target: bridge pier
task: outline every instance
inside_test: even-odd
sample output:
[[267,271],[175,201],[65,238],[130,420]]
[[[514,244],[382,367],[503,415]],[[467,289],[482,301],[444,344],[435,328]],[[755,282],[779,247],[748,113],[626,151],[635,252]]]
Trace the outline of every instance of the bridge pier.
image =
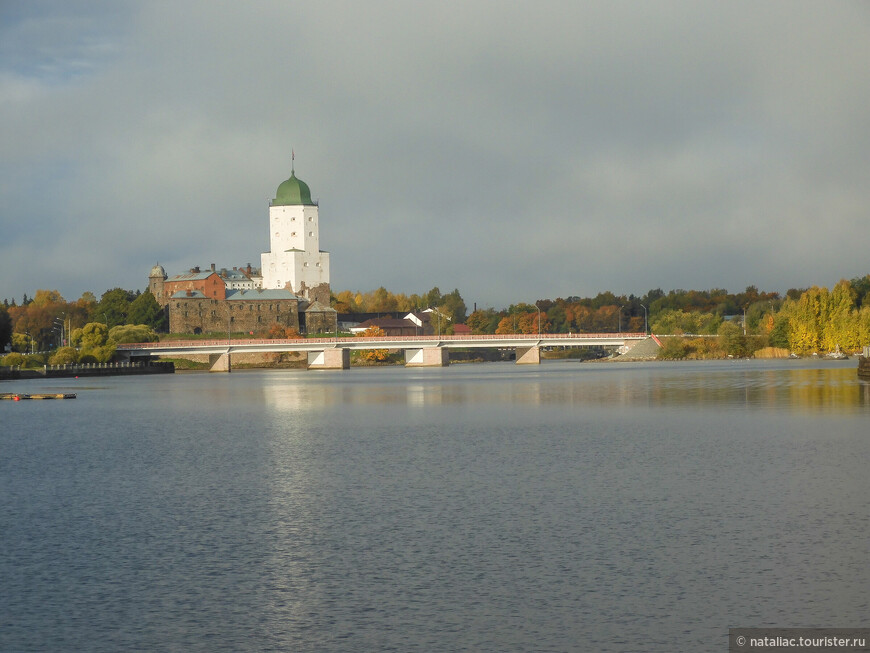
[[406,363],[405,367],[444,367],[449,366],[449,353],[446,347],[426,347],[417,349],[404,349]]
[[224,372],[228,373],[231,372],[231,361],[229,352],[218,354],[209,354],[209,372]]
[[313,351],[308,353],[308,369],[332,369],[341,370],[350,368],[350,350],[345,348],[333,348],[320,351]]
[[540,347],[536,346],[530,347],[516,347],[516,364],[540,364]]

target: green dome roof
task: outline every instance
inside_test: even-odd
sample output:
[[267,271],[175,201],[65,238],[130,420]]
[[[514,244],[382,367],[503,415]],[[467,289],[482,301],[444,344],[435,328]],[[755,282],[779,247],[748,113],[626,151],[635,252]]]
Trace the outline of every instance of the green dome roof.
[[290,178],[280,184],[277,190],[275,198],[272,203],[273,206],[296,205],[313,205],[310,190],[306,183],[296,178],[294,171]]

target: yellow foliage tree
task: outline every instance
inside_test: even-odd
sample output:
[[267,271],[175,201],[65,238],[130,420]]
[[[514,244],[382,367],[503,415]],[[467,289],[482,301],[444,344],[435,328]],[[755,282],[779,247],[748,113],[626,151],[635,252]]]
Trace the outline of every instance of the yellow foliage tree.
[[[388,359],[388,349],[371,349],[369,350],[363,350],[360,355],[361,358],[370,362],[382,362]],[[382,329],[376,326],[371,326],[364,331],[357,335],[360,337],[382,337],[386,335]]]

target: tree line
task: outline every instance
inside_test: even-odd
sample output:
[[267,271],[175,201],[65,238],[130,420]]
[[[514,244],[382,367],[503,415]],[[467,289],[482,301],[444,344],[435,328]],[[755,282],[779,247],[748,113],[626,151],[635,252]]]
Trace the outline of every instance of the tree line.
[[[466,305],[457,289],[445,296],[437,289],[418,295],[394,294],[382,287],[372,292],[342,291],[333,296],[333,307],[340,312],[412,311],[422,308],[435,308],[452,318],[449,334],[453,324],[466,324],[474,334],[647,332],[683,337],[668,340],[664,355],[673,357],[744,356],[761,349],[772,347],[802,354],[837,350],[856,351],[870,343],[870,275],[839,281],[831,290],[823,287],[791,288],[784,294],[760,291],[756,286],[748,286],[742,292],[732,293],[720,288],[705,290],[671,290],[653,289],[641,296],[615,294],[607,290],[592,297],[572,296],[511,305],[506,309],[482,308],[465,315]],[[717,339],[696,338],[692,336],[721,336]]]
[[[23,296],[21,303],[5,299],[0,306],[0,352],[9,346],[14,354],[53,352],[53,365],[74,362],[103,362],[109,360],[114,353],[113,345],[122,342],[135,342],[129,338],[140,337],[149,338],[154,333],[166,330],[166,316],[151,293],[114,288],[104,292],[98,301],[92,292],[84,292],[78,300],[66,301],[57,290],[37,290],[33,297]],[[4,364],[21,364],[17,356],[8,360],[4,359]],[[64,347],[68,349],[58,360],[57,356]],[[139,325],[139,330],[131,329],[130,325]],[[49,362],[49,357],[42,356],[44,362]]]
[[[602,292],[593,297],[573,296],[513,304],[503,309],[477,308],[470,313],[458,289],[445,294],[437,286],[418,294],[394,293],[383,287],[367,292],[345,290],[333,294],[330,305],[340,313],[389,313],[433,309],[450,319],[443,332],[452,333],[456,324],[466,324],[474,334],[651,332],[661,335],[683,336],[680,340],[669,340],[666,354],[675,357],[700,357],[720,355],[745,355],[765,347],[775,347],[803,354],[836,350],[855,351],[870,343],[870,275],[838,282],[831,290],[821,287],[790,289],[783,296],[776,292],[763,292],[753,285],[736,294],[717,288],[706,290],[651,290],[641,296]],[[111,338],[112,328],[124,325],[145,325],[152,333],[166,332],[166,315],[150,293],[114,288],[103,293],[99,300],[88,291],[75,301],[66,301],[57,290],[37,290],[31,299],[25,294],[20,304],[6,299],[0,306],[0,351],[10,344],[13,352],[44,351],[77,344],[75,330],[95,322],[103,325],[105,333],[103,344],[91,344],[92,350],[119,342],[119,331]],[[720,335],[717,341],[693,339],[697,336]],[[106,348],[95,353],[105,356]]]

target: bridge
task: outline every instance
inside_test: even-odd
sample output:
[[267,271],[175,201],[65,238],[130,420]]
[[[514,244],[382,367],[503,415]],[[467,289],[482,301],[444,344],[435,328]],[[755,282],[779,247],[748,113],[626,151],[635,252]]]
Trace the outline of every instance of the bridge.
[[407,367],[441,367],[449,365],[449,349],[482,348],[515,349],[517,364],[540,364],[540,348],[553,347],[615,347],[625,351],[634,344],[649,337],[643,333],[606,333],[602,334],[536,334],[354,337],[280,339],[169,340],[156,343],[131,343],[118,345],[116,354],[123,359],[201,355],[208,355],[211,372],[230,372],[232,354],[295,352],[308,352],[308,369],[348,369],[350,365],[350,351],[378,349],[403,350]]

